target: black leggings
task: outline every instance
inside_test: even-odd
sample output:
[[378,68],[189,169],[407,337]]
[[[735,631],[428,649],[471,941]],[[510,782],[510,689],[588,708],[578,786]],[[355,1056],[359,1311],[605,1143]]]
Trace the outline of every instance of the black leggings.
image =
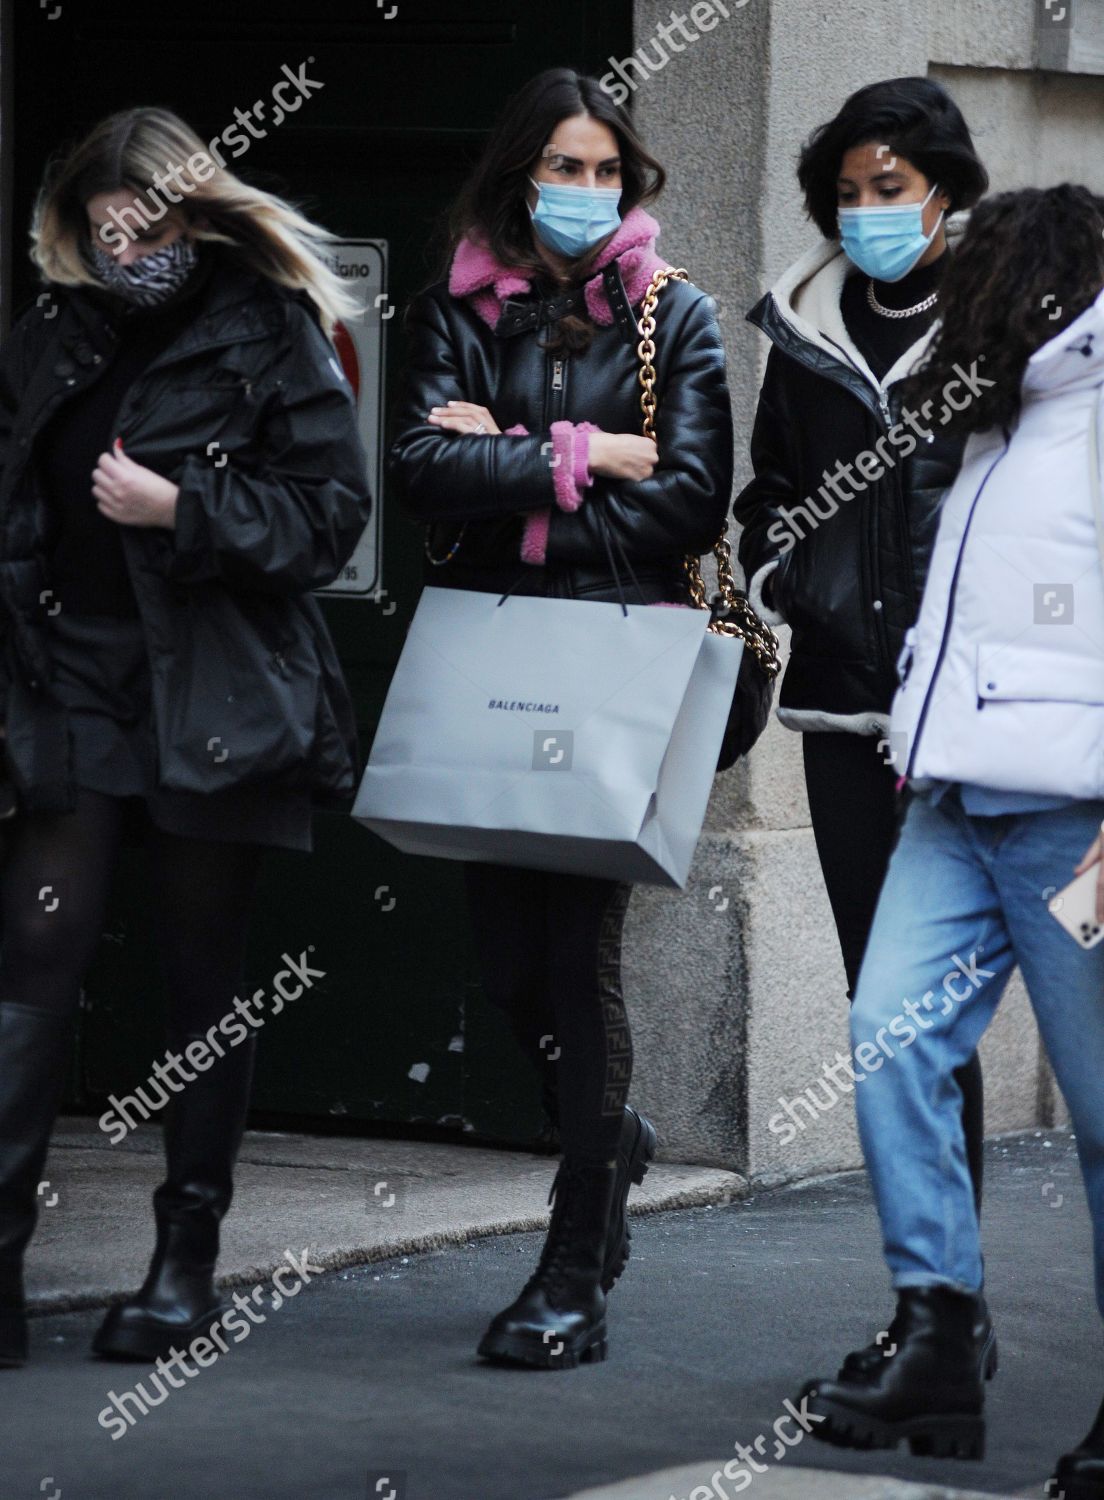
[[466,890],[484,987],[489,999],[504,1013],[518,1041],[540,1075],[546,1110],[559,1126],[563,1153],[592,1161],[611,1161],[617,1148],[632,1071],[632,1044],[621,988],[621,937],[631,887],[610,880],[471,863],[464,865]]
[[[0,877],[0,1000],[71,1016],[77,1007],[82,981],[97,948],[127,811],[123,800],[79,787],[75,811],[65,813],[20,812],[4,827],[11,848]],[[234,996],[242,987],[248,917],[264,846],[192,839],[164,832],[150,823],[147,832],[151,896],[159,946],[168,982],[170,1035],[204,1031],[232,1008]]]
[[[849,998],[853,996],[879,895],[897,835],[898,811],[894,773],[879,754],[877,737],[848,733],[816,732],[803,734],[804,769],[815,841],[844,960]],[[976,1052],[954,1075],[963,1095],[963,1119],[968,1159],[979,1211],[981,1200],[984,1137],[983,1086],[980,1060]]]

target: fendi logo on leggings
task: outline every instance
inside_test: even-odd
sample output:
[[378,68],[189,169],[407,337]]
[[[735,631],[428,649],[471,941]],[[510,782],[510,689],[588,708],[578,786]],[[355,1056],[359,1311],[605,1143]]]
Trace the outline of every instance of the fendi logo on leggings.
[[623,921],[630,894],[629,887],[620,887],[604,912],[599,932],[597,977],[606,1033],[606,1078],[602,1114],[607,1115],[620,1115],[626,1105],[632,1065],[632,1048],[627,1016],[621,990],[621,938]]

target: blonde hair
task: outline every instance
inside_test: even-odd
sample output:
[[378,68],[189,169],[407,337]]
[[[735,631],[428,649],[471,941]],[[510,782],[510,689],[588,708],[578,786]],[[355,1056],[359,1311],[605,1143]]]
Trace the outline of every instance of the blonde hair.
[[[115,113],[99,123],[80,143],[51,163],[36,200],[31,227],[31,258],[46,280],[67,285],[100,284],[83,246],[90,244],[86,203],[93,195],[134,188],[134,205],[110,212],[112,223],[101,227],[100,238],[125,241],[134,234],[124,226],[138,220],[141,229],[164,217],[184,217],[195,239],[228,243],[245,266],[287,288],[304,290],[315,303],[328,334],[338,319],[353,317],[361,311],[360,304],[323,257],[326,244],[338,237],[306,217],[284,199],[249,184],[226,168],[219,135],[207,144],[174,112],[156,107],[138,107]],[[173,185],[159,190],[158,178]],[[234,127],[224,133],[229,141],[234,135]],[[236,140],[247,140],[239,129]]]

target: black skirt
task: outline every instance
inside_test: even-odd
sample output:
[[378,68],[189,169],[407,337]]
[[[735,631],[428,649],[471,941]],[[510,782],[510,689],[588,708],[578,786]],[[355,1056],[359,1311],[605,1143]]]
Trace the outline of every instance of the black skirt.
[[307,790],[244,786],[207,794],[159,788],[157,746],[151,706],[151,679],[143,627],[139,617],[81,614],[62,609],[50,618],[54,692],[68,712],[75,784],[114,797],[142,799],[154,825],[170,833],[193,838],[269,845],[308,852],[312,851],[312,801]]

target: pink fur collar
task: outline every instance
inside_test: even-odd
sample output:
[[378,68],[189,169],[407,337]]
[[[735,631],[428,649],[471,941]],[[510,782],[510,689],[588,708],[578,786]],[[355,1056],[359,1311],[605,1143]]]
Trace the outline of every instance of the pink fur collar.
[[[654,271],[669,263],[655,252],[655,244],[660,225],[639,206],[628,213],[596,262],[596,274],[584,285],[588,311],[594,323],[610,327],[615,319],[602,282],[601,270],[617,259],[630,305],[634,307],[642,300]],[[526,294],[531,288],[531,279],[517,270],[500,264],[487,248],[466,237],[457,247],[450,270],[449,291],[455,297],[470,297],[477,312],[490,327],[496,327],[504,302],[510,297]]]

